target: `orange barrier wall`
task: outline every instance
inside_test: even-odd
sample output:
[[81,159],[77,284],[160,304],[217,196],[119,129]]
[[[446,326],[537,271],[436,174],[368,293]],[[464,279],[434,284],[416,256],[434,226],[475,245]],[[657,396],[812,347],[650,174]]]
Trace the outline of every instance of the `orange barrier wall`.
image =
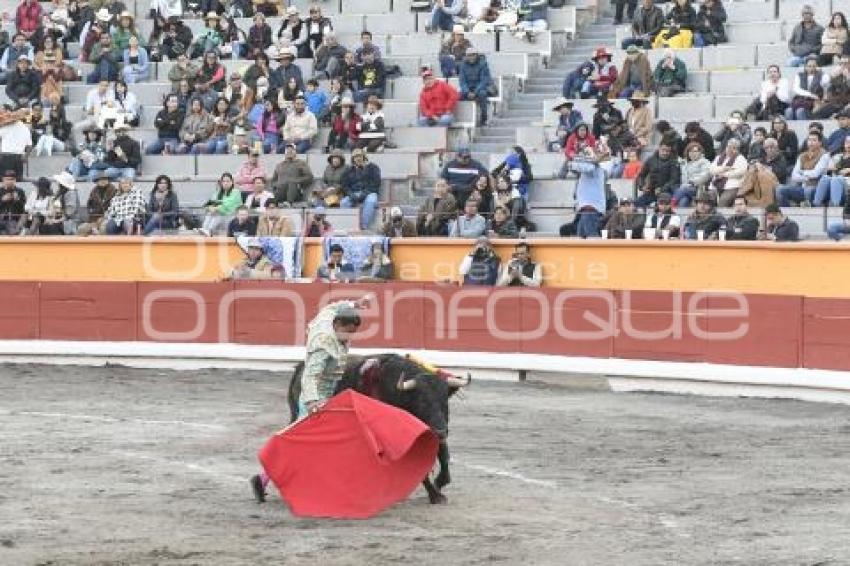
[[[850,335],[846,331],[850,313],[850,300],[805,298],[800,296],[755,294],[735,295],[616,290],[607,292],[562,289],[466,288],[418,283],[375,285],[282,284],[275,282],[163,283],[141,282],[4,282],[0,282],[0,339],[189,341],[292,345],[303,342],[305,325],[325,301],[357,296],[368,290],[376,293],[377,306],[363,316],[365,323],[354,343],[359,346],[468,351],[534,353],[850,370]],[[746,331],[733,339],[714,339],[719,332],[731,333],[742,328]]]
[[[667,242],[580,240],[531,240],[534,260],[542,264],[547,288],[608,289],[662,291],[734,290],[749,293],[831,298],[850,298],[850,245],[831,242],[810,243],[734,242]],[[0,238],[0,281],[106,281],[149,282],[182,281],[207,282],[219,280],[244,257],[233,241],[222,238],[84,238],[66,237]],[[404,281],[429,281],[457,280],[457,268],[472,244],[469,240],[395,239],[391,247],[397,278]],[[313,276],[321,258],[321,240],[308,238],[305,248],[304,276]],[[508,261],[516,241],[497,241],[496,247],[503,260]]]

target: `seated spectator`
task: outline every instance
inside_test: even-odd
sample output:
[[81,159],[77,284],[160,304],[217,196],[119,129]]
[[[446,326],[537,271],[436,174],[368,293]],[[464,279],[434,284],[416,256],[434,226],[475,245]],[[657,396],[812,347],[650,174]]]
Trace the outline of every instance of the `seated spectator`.
[[640,145],[641,149],[648,147],[652,133],[654,117],[652,111],[649,107],[649,100],[638,91],[630,96],[631,108],[626,112],[625,119],[628,130],[632,132]]
[[743,196],[737,196],[734,200],[734,213],[727,218],[726,237],[727,240],[736,240],[753,241],[757,239],[760,227],[759,220],[750,214],[747,208],[747,199]]
[[776,188],[787,181],[789,170],[784,154],[780,151],[778,143],[774,138],[767,138],[763,144],[763,155],[754,162],[751,162],[738,190],[738,196],[743,196],[747,198],[748,203],[757,206],[763,206],[774,201]]
[[132,177],[123,176],[119,179],[117,192],[113,197],[105,214],[105,233],[109,235],[123,234],[128,235],[135,234],[141,226],[141,221],[147,211],[144,197],[140,188],[134,186]]
[[519,19],[517,25],[518,29],[530,35],[548,30],[548,0],[521,0],[517,12]]
[[647,97],[654,91],[653,72],[648,57],[636,46],[632,45],[626,51],[627,55],[622,68],[613,84],[609,92],[609,97],[629,99],[635,92]]
[[555,134],[557,140],[550,143],[550,151],[559,151],[565,149],[567,140],[578,125],[584,123],[584,119],[581,112],[574,109],[574,103],[569,100],[560,100],[552,110],[558,113],[558,125]]
[[[841,114],[843,109],[850,103],[850,78],[842,73],[833,73],[829,75],[830,79],[822,102],[810,115],[816,119],[825,119],[836,118]],[[846,60],[850,63],[850,58],[843,56],[841,57]],[[850,65],[841,64],[842,67]]]
[[161,52],[164,57],[171,61],[179,60],[180,56],[186,55],[188,60],[188,51],[193,39],[193,35],[191,29],[185,25],[179,17],[174,16],[169,18],[165,28],[165,35],[161,43]]
[[690,142],[696,142],[701,146],[703,155],[711,162],[716,155],[714,148],[714,141],[710,133],[705,130],[699,122],[693,121],[687,123],[685,127],[685,136],[680,152],[680,157],[687,158],[687,147]]
[[198,76],[194,84],[195,96],[201,99],[203,102],[204,109],[208,112],[212,110],[214,104],[219,97],[219,93],[223,91],[226,86],[226,75],[224,66],[219,61],[216,51],[208,51],[204,56],[202,63],[200,67]]
[[146,49],[140,45],[137,37],[130,37],[128,48],[123,51],[123,62],[122,75],[125,82],[131,84],[142,81],[148,80],[150,76],[150,64],[148,54]]
[[19,224],[19,231],[20,235],[35,235],[40,233],[39,229],[44,223],[54,197],[50,185],[50,180],[45,177],[40,177],[36,182],[34,187],[31,191],[26,200],[24,207],[24,213],[21,217]]
[[685,153],[688,159],[681,167],[681,185],[673,192],[672,201],[678,207],[687,207],[700,191],[704,191],[711,179],[711,163],[703,154],[702,147],[698,142],[692,141],[687,146]]
[[362,265],[357,280],[361,282],[384,282],[393,279],[393,266],[389,256],[385,254],[384,250],[383,243],[379,241],[374,241],[371,246],[371,252]]
[[519,235],[519,231],[514,221],[510,218],[508,209],[503,206],[497,206],[494,211],[492,219],[487,224],[487,233],[490,238],[517,238]]
[[829,82],[829,75],[821,71],[817,65],[817,58],[813,56],[806,59],[804,70],[795,76],[792,92],[791,106],[785,112],[785,117],[789,120],[808,120],[815,106],[823,101]]
[[761,127],[756,127],[753,131],[753,136],[746,159],[749,162],[755,161],[761,159],[764,153],[763,144],[767,137],[767,132],[765,128]]
[[622,41],[621,49],[627,49],[632,46],[638,46],[648,49],[651,47],[656,35],[661,31],[664,21],[664,15],[661,9],[655,5],[654,0],[641,0],[641,4],[634,13],[631,30],[632,34],[632,38],[627,38]]
[[179,131],[180,143],[175,151],[179,154],[185,154],[190,152],[194,155],[199,154],[202,147],[204,147],[213,130],[213,123],[212,118],[209,113],[205,109],[201,98],[195,96],[190,102],[189,111],[186,115]]
[[724,152],[717,156],[710,169],[712,179],[710,190],[716,197],[714,201],[718,202],[721,207],[730,207],[737,195],[748,166],[747,159],[740,153],[740,143],[732,138],[727,144]]
[[488,96],[492,83],[489,67],[485,57],[479,53],[474,47],[470,47],[459,67],[460,97],[466,100],[472,100],[477,102],[478,118],[478,125],[482,127],[487,123]]
[[434,195],[426,200],[420,209],[417,218],[417,234],[421,236],[447,236],[449,223],[457,214],[457,203],[455,198],[449,190],[450,184],[444,179],[440,178],[435,182]]
[[113,97],[115,112],[118,120],[122,120],[127,124],[133,127],[138,127],[140,122],[141,107],[135,94],[128,89],[128,85],[122,80],[115,81]]
[[315,53],[314,64],[314,75],[322,78],[329,79],[338,75],[340,67],[344,61],[345,54],[348,50],[344,46],[340,45],[335,32],[330,31],[324,34],[322,44]]
[[777,203],[783,207],[789,206],[792,202],[800,204],[804,203],[808,205],[813,202],[815,190],[820,179],[826,172],[829,164],[830,156],[822,147],[823,136],[815,131],[807,136],[807,147],[805,151],[801,152],[791,174],[790,183],[781,186],[777,189],[776,196]]
[[779,205],[772,203],[765,207],[766,221],[767,227],[765,237],[768,240],[780,242],[791,242],[799,240],[799,227],[797,223],[791,219],[783,215]]
[[264,167],[259,161],[260,151],[253,147],[249,152],[248,157],[245,162],[241,165],[235,176],[235,182],[239,189],[243,192],[243,196],[248,193],[254,190],[254,182],[257,177],[266,178],[267,173]]
[[232,17],[226,16],[220,19],[218,27],[218,31],[221,38],[221,44],[218,49],[221,57],[236,60],[242,57],[242,55],[247,37],[245,33],[238,27]]
[[258,118],[255,123],[255,130],[249,135],[249,139],[255,146],[259,143],[266,154],[277,152],[281,141],[281,131],[286,120],[285,114],[281,109],[276,99],[272,98],[266,98],[263,102],[263,112]]
[[386,135],[385,116],[382,110],[383,106],[382,102],[372,95],[366,103],[364,113],[360,118],[359,130],[353,140],[354,147],[364,149],[368,152],[383,152],[387,142]]
[[654,130],[660,135],[659,143],[663,141],[673,149],[674,153],[678,155],[683,153],[684,141],[676,130],[667,120],[658,120],[655,124]]
[[[517,174],[516,170],[511,170],[510,174],[501,174],[496,177],[496,190],[493,196],[491,209],[494,210],[499,207],[504,207],[508,212],[512,221],[519,230],[527,226],[527,205],[526,201],[522,196],[515,181]],[[480,203],[479,205],[479,213],[481,212]],[[471,196],[469,200],[473,200]]]
[[697,22],[697,15],[689,0],[674,0],[672,8],[667,13],[663,27],[656,36],[653,42],[653,48],[671,48],[678,49],[689,48],[693,47],[694,33]]
[[261,212],[265,210],[266,204],[269,200],[274,199],[274,195],[266,189],[266,181],[264,176],[258,176],[254,178],[251,192],[244,196],[243,201],[246,208],[252,211],[256,209]]
[[766,79],[761,83],[760,94],[745,111],[746,116],[760,121],[771,120],[776,116],[784,115],[791,101],[791,90],[787,79],[783,78],[778,65],[770,65],[766,72]]
[[510,262],[503,267],[501,274],[497,282],[497,286],[511,286],[540,287],[542,283],[542,279],[541,266],[531,261],[529,244],[525,242],[521,242],[516,245]]
[[106,157],[104,163],[106,166],[106,174],[110,179],[123,178],[134,179],[141,164],[142,159],[140,146],[139,142],[129,136],[129,126],[125,123],[121,122],[117,122],[114,127],[116,138],[112,144],[112,148],[107,151]]
[[323,123],[329,113],[329,102],[328,93],[319,88],[319,82],[315,79],[309,79],[306,84],[306,91],[304,95],[305,101],[307,105],[307,109],[316,116],[318,122]]
[[14,22],[17,30],[29,39],[39,28],[41,21],[43,12],[41,6],[37,0],[22,0],[16,10]]
[[90,127],[83,131],[84,141],[80,142],[78,146],[72,150],[73,157],[66,170],[70,172],[77,180],[88,176],[92,181],[99,176],[99,171],[105,170],[105,162],[107,151],[102,139],[103,134],[101,130],[95,127]]
[[246,42],[246,57],[250,59],[255,59],[259,53],[262,53],[272,45],[272,32],[271,27],[267,24],[265,15],[261,12],[256,12],[253,17],[252,24],[248,31]]
[[290,44],[296,48],[296,55],[303,46],[303,51],[307,52],[307,26],[301,18],[297,6],[290,6],[286,8],[285,16],[280,23],[275,37],[279,40],[287,40]]
[[475,244],[471,252],[463,258],[458,271],[463,278],[462,285],[487,285],[492,286],[496,284],[499,274],[501,261],[499,257],[495,252],[486,236],[479,235]]
[[313,212],[307,214],[303,234],[306,237],[324,237],[333,234],[334,230],[330,222],[326,218],[325,207],[319,206],[314,208]]
[[582,85],[581,90],[581,98],[599,97],[603,95],[607,96],[613,84],[618,77],[618,71],[616,65],[613,63],[611,51],[604,47],[600,47],[595,50],[593,58],[593,68],[589,76]]
[[672,195],[681,185],[681,170],[677,159],[671,147],[662,142],[655,153],[645,162],[635,182],[636,192],[639,196],[634,204],[640,207],[646,207],[652,205],[656,200],[657,196],[662,193]]
[[625,121],[621,111],[613,106],[613,104],[605,96],[600,96],[592,107],[596,109],[593,118],[593,135],[597,138],[609,134],[611,130],[615,125]]
[[235,212],[243,204],[241,193],[234,183],[233,177],[228,171],[221,175],[217,184],[217,188],[211,199],[205,203],[206,214],[201,228],[200,233],[206,236],[218,235]]
[[596,237],[600,235],[599,224],[606,211],[606,203],[605,190],[606,176],[604,170],[599,166],[596,152],[591,148],[586,148],[583,157],[573,160],[570,165],[571,169],[579,175],[578,181],[576,186],[575,207],[578,220],[575,229],[575,234],[581,238]]
[[572,71],[568,73],[562,86],[562,96],[567,99],[573,99],[581,97],[585,98],[587,97],[582,95],[585,85],[591,85],[590,78],[594,72],[595,66],[593,60],[588,60],[583,62]]
[[672,49],[667,49],[662,60],[656,66],[653,78],[657,95],[663,97],[671,97],[687,90],[687,69],[685,63],[677,57]]
[[709,194],[701,195],[696,198],[696,207],[694,211],[687,219],[685,223],[682,235],[683,239],[696,240],[703,239],[705,240],[720,239],[718,234],[721,229],[726,230],[726,219],[721,215],[717,213],[714,207],[714,200]]
[[257,219],[251,215],[246,206],[241,206],[236,210],[236,215],[231,221],[228,226],[227,237],[251,236],[255,236],[257,229]]
[[827,27],[824,30],[821,39],[821,45],[820,54],[818,60],[819,65],[824,66],[833,64],[835,58],[845,52],[849,33],[847,20],[842,12],[834,12]]
[[466,6],[465,0],[434,0],[430,24],[425,28],[428,33],[439,31],[452,31],[454,27],[456,17],[460,18],[462,12]]
[[294,231],[292,222],[288,216],[284,216],[276,200],[272,198],[265,201],[265,208],[260,216],[257,228],[257,236],[289,237],[293,235]]
[[[278,0],[253,0],[254,9],[259,13],[263,14],[267,17],[276,17],[283,14],[281,14],[282,3]],[[289,9],[287,9],[287,14],[289,13]]]
[[771,129],[767,137],[777,140],[780,151],[784,154],[787,164],[795,163],[796,161],[799,149],[799,144],[797,136],[794,130],[790,129],[787,123],[783,117],[778,116],[773,119]]
[[847,181],[850,176],[850,137],[845,137],[843,151],[833,157],[828,168],[829,174],[823,175],[819,180],[813,198],[813,204],[816,206],[823,206],[827,205],[835,207],[842,205],[845,199],[848,183]]
[[179,210],[179,203],[170,178],[165,175],[159,175],[156,180],[150,195],[147,211],[146,221],[143,232],[146,236],[156,231],[169,230],[175,230],[178,224]]
[[338,244],[332,244],[329,249],[329,254],[327,263],[320,265],[317,270],[316,277],[319,280],[325,282],[350,281],[356,278],[356,273],[353,265],[344,259],[344,250],[342,246]]
[[[597,144],[598,150],[604,139],[612,160],[622,166],[627,161],[627,157],[630,152],[638,152],[642,149],[639,142],[632,132],[628,130],[625,119],[613,125],[607,136],[602,136]],[[618,178],[623,174],[623,167],[618,166],[612,169],[618,173]],[[639,173],[640,166],[635,174]]]
[[111,82],[117,80],[120,75],[122,60],[123,62],[123,52],[114,46],[111,37],[108,33],[104,33],[101,37],[99,43],[94,45],[88,58],[89,62],[94,65],[94,69],[86,78],[87,84],[96,84],[102,81],[107,81]]
[[[314,3],[309,8],[309,16],[304,22],[307,35],[306,50],[303,57],[308,58],[313,58],[315,53],[322,45],[324,37],[333,32],[333,27],[330,19],[323,15],[321,6]],[[299,57],[303,56],[299,54]]]
[[353,80],[354,84],[353,97],[356,102],[363,103],[371,97],[375,96],[379,98],[383,98],[385,94],[386,82],[386,70],[383,62],[376,59],[374,50],[363,52],[363,63],[357,67]]
[[297,85],[297,81],[294,77],[290,77],[285,85],[276,91],[277,96],[276,99],[281,109],[288,115],[294,111],[294,103],[297,98],[305,96],[303,92]]
[[[623,23],[624,12],[627,19],[630,21],[634,18],[634,13],[637,6],[637,0],[613,0],[613,4],[615,5],[615,11],[614,24],[619,25]],[[625,11],[626,5],[628,5],[628,11]]]
[[439,126],[448,127],[453,123],[454,113],[459,97],[459,92],[446,82],[436,79],[431,70],[427,70],[422,73],[423,87],[419,97],[419,126]]
[[464,58],[467,51],[472,45],[465,35],[464,27],[459,24],[455,24],[452,29],[452,32],[448,40],[442,43],[439,56],[441,71],[444,78],[450,78],[457,75],[457,67]]
[[99,43],[104,35],[109,35],[109,23],[111,19],[111,15],[106,8],[101,8],[95,14],[93,18],[83,23],[83,29],[79,37],[80,49],[79,62],[83,63],[90,62],[90,57],[93,47]]
[[323,173],[321,185],[313,189],[312,197],[309,200],[312,205],[323,204],[328,207],[338,207],[343,196],[342,183],[343,185],[343,178],[348,169],[345,158],[341,150],[336,149],[331,152],[327,159],[328,164]]
[[381,230],[381,234],[387,237],[393,238],[402,237],[416,237],[417,233],[415,223],[411,220],[405,219],[401,208],[395,206],[390,211],[390,216],[388,221],[384,223]]
[[720,0],[702,0],[700,7],[697,14],[694,38],[694,47],[700,47],[716,45],[728,42],[724,25],[728,16]]
[[609,218],[605,226],[609,239],[638,239],[642,238],[643,228],[646,222],[646,215],[637,211],[635,201],[629,198],[624,198],[620,200],[619,206],[616,210]]
[[447,162],[444,166],[441,172],[440,177],[448,182],[450,186],[456,202],[459,207],[463,206],[471,193],[473,188],[473,184],[480,175],[488,173],[487,169],[478,161],[472,158],[471,153],[468,147],[461,147],[458,151],[455,158]]
[[132,13],[127,10],[122,10],[118,16],[117,21],[117,25],[113,27],[112,35],[112,39],[116,49],[122,52],[128,48],[131,37],[142,38],[135,25],[135,19]]
[[570,170],[570,162],[578,156],[584,156],[586,148],[596,149],[597,141],[586,124],[579,124],[568,137],[564,148],[565,162],[559,174],[559,178],[566,178]]
[[31,68],[31,62],[27,54],[20,54],[16,63],[15,69],[7,75],[6,90],[6,94],[11,100],[15,108],[27,108],[40,99],[41,91],[41,79],[39,73],[35,70]]
[[157,130],[157,139],[150,143],[146,149],[147,155],[157,155],[163,153],[168,154],[177,153],[180,142],[180,135],[184,120],[184,115],[180,110],[177,96],[172,94],[166,97],[163,107],[157,114],[154,121],[154,125]]
[[830,238],[836,241],[840,241],[845,234],[850,234],[850,199],[845,198],[845,204],[842,213],[842,220],[840,221],[831,222],[827,229],[827,233]]
[[743,119],[743,114],[737,110],[732,112],[726,122],[714,136],[714,140],[719,142],[718,153],[723,153],[729,140],[736,139],[739,141],[739,152],[747,155],[752,137],[752,133],[750,127]]
[[517,189],[522,197],[527,197],[530,184],[533,179],[533,175],[531,165],[524,149],[520,145],[515,145],[504,159],[491,173],[495,176],[503,176],[510,180],[513,187]]
[[17,32],[14,36],[12,44],[7,47],[0,58],[0,84],[6,84],[7,75],[16,68],[17,59],[22,55],[26,55],[32,61],[35,56],[33,48],[27,41],[23,33]]
[[98,173],[96,181],[90,192],[86,205],[87,217],[87,223],[80,225],[78,229],[78,235],[105,233],[105,222],[104,217],[112,199],[117,193],[115,186],[111,183],[108,177],[101,171]]
[[376,60],[382,60],[382,55],[379,46],[374,43],[372,33],[369,31],[365,30],[360,34],[361,44],[354,51],[354,59],[357,64],[362,64],[364,61],[363,53],[367,51],[372,50]]
[[367,230],[373,221],[378,202],[378,195],[381,183],[381,172],[377,165],[368,161],[365,152],[361,149],[354,149],[352,153],[352,164],[342,176],[342,191],[344,195],[340,203],[341,208],[349,208],[360,207],[360,230]]
[[16,185],[17,177],[17,173],[12,170],[8,170],[3,173],[2,182],[2,189],[0,189],[0,234],[11,235],[18,235],[21,230],[22,222],[24,221],[25,205],[27,201],[27,197],[24,191]]
[[[246,258],[237,266],[233,270],[231,274],[231,279],[271,279],[275,277],[275,265],[266,255],[262,243],[257,239],[252,239],[247,245],[245,252]],[[279,275],[280,266],[277,266]]]
[[476,238],[485,234],[486,230],[486,222],[484,218],[478,214],[478,202],[471,200],[467,200],[464,209],[464,214],[458,216],[452,228],[450,236],[466,238]]
[[473,191],[468,198],[476,200],[479,204],[479,213],[486,218],[492,215],[494,204],[494,197],[493,180],[490,175],[486,174],[478,177],[473,184]]
[[191,62],[186,54],[183,53],[178,55],[176,64],[172,65],[168,73],[168,79],[172,84],[172,90],[176,92],[180,89],[180,83],[185,80],[189,83],[190,88],[197,79],[200,71],[199,67],[195,63]]
[[[33,150],[36,156],[43,155],[51,156],[55,152],[64,152],[70,145],[72,128],[65,115],[65,106],[58,104],[51,107],[48,114],[38,123],[32,120],[31,127],[33,131],[33,139],[34,143]],[[38,132],[38,136],[36,140],[36,132]]]
[[312,172],[306,161],[297,158],[295,144],[287,143],[284,150],[284,158],[275,168],[270,183],[271,188],[278,203],[286,203],[293,204],[306,201],[305,196],[314,179]]
[[644,228],[644,238],[648,238],[646,229],[652,229],[656,231],[656,237],[662,237],[664,230],[668,231],[670,238],[678,238],[681,226],[681,218],[672,211],[672,200],[668,194],[663,194],[658,196],[655,209],[653,213],[647,216]]
[[297,153],[305,153],[312,145],[314,139],[318,133],[318,125],[316,117],[306,109],[306,102],[303,96],[295,99],[293,112],[287,115],[286,119],[282,132],[283,143],[287,145],[293,144],[296,148]]
[[810,5],[804,4],[801,11],[802,20],[794,27],[788,42],[789,48],[792,55],[789,59],[787,65],[791,67],[796,67],[802,65],[810,56],[814,55],[816,60],[822,46],[821,42],[824,31],[824,28],[815,22],[813,9]]
[[190,58],[194,59],[206,54],[216,51],[222,43],[222,38],[219,29],[220,16],[215,12],[212,11],[207,13],[204,19],[204,25],[198,32],[188,50]]
[[302,92],[304,88],[304,82],[302,73],[300,67],[295,62],[296,55],[298,51],[293,44],[289,48],[278,51],[277,56],[280,64],[270,73],[269,80],[269,86],[274,89],[280,89],[289,83],[289,79],[294,79],[296,89]]

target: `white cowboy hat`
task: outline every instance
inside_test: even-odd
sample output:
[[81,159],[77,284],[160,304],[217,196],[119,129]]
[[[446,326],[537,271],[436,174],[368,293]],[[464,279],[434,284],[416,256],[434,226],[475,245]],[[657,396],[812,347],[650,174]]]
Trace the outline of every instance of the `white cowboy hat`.
[[50,177],[60,185],[72,191],[75,187],[75,179],[73,175],[66,171],[60,173]]

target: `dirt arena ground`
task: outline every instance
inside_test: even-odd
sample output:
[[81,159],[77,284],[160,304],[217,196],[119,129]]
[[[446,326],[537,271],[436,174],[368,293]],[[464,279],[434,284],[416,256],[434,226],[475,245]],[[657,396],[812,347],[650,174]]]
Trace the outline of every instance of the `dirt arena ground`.
[[0,565],[129,564],[274,564],[367,565],[390,564],[657,565],[676,564],[817,565],[850,564],[850,407],[773,400],[723,399],[613,393],[529,384],[474,383],[464,399],[452,401],[453,478],[446,506],[430,506],[422,489],[408,501],[369,521],[300,520],[291,517],[276,495],[262,507],[252,500],[247,479],[256,469],[256,450],[282,422],[286,374],[217,371],[173,372],[119,368],[67,368],[26,365],[0,368]]

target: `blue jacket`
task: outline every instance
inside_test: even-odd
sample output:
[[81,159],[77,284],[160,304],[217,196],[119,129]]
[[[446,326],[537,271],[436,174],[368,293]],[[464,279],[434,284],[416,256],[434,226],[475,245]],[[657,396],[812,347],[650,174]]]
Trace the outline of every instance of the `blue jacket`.
[[322,90],[318,89],[312,92],[305,92],[304,96],[308,108],[312,113],[318,117],[321,113],[328,105],[328,95]]
[[293,62],[285,68],[282,64],[272,71],[269,77],[269,84],[270,88],[275,89],[283,88],[291,77],[295,78],[298,89],[303,92],[305,90],[302,72],[299,66]]
[[828,138],[824,144],[828,152],[832,154],[843,152],[844,141],[846,136],[850,135],[850,128],[838,128]]
[[486,96],[488,88],[492,81],[489,67],[484,56],[478,53],[475,63],[470,63],[464,59],[459,67],[459,79],[461,96],[465,98],[468,93],[472,92],[479,97]]
[[580,124],[585,123],[581,112],[575,109],[573,109],[568,115],[560,114],[559,117],[559,126],[565,129],[566,131],[571,133]]
[[548,0],[522,0],[519,11],[524,21],[547,20],[548,10]]
[[570,161],[570,169],[580,174],[576,189],[576,210],[580,210],[585,207],[591,207],[598,212],[604,214],[606,210],[605,187],[605,171],[598,164],[586,161],[579,160]]
[[[468,164],[463,164],[456,158],[446,163],[440,175],[440,177],[446,180],[450,185],[455,196],[458,201],[458,206],[462,206],[472,189],[472,184],[477,178],[480,175],[489,173],[487,169],[479,162],[471,158]],[[463,198],[458,198],[460,192]]]
[[[150,66],[148,54],[146,49],[140,46],[138,47],[138,73],[141,75],[147,75],[149,72]],[[130,60],[129,49],[125,49],[123,53],[123,62],[124,66],[130,65]]]

